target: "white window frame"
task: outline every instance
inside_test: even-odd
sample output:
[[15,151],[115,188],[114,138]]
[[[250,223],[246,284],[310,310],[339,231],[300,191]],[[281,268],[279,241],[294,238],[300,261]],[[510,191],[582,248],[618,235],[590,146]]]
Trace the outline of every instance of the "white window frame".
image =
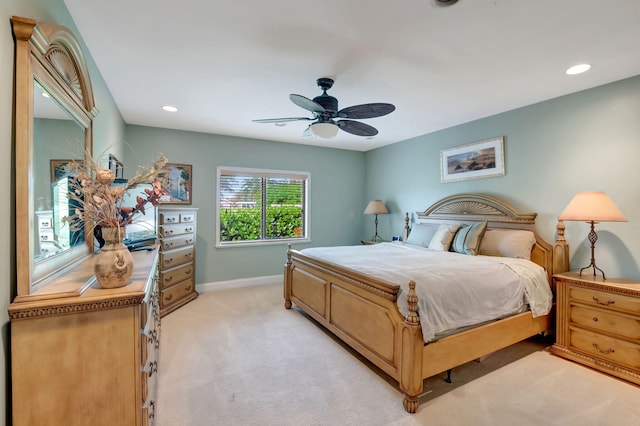
[[[310,230],[310,190],[311,174],[308,172],[265,169],[224,166],[218,166],[216,176],[216,240],[215,244],[216,248],[223,248],[245,246],[267,245],[295,243],[307,243],[311,241]],[[247,241],[220,241],[220,215],[222,210],[220,203],[221,196],[220,189],[220,177],[224,174],[234,174],[246,176],[288,178],[301,179],[305,180],[304,202],[303,219],[303,228],[306,234],[301,238],[266,239]]]

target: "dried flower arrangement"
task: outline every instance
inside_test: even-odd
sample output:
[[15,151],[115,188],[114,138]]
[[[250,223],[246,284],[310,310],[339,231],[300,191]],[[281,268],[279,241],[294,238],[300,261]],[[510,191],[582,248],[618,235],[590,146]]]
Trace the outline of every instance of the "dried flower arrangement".
[[[71,190],[68,195],[78,206],[73,215],[62,218],[73,228],[79,229],[86,225],[91,232],[94,228],[122,227],[133,222],[136,214],[140,213],[144,214],[147,203],[157,205],[161,197],[166,194],[162,184],[162,179],[165,178],[167,158],[160,153],[152,166],[139,167],[137,174],[132,178],[128,179],[126,186],[111,186],[115,179],[114,173],[109,169],[101,168],[90,153],[85,155],[86,161],[73,163],[71,167],[74,173],[74,178],[71,183]],[[151,189],[144,189],[144,193],[136,197],[136,207],[124,207],[122,203],[125,195],[139,185],[145,183],[153,184]]]

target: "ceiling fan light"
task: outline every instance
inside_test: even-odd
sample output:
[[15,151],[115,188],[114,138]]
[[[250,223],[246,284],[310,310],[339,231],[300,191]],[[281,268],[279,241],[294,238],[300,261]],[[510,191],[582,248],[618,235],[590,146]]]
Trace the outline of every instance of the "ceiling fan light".
[[316,137],[324,139],[332,139],[337,135],[339,130],[338,126],[332,123],[326,122],[319,123],[313,123],[310,127],[312,134]]

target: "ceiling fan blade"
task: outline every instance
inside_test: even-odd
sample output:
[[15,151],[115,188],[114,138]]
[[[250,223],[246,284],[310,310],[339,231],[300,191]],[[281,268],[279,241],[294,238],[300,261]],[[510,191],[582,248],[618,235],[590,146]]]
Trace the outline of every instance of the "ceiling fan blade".
[[290,118],[282,118],[264,119],[260,119],[252,120],[252,122],[261,123],[281,123],[295,121],[308,121],[315,120],[315,118],[299,117],[292,117]]
[[388,103],[370,103],[368,104],[357,105],[345,108],[337,112],[336,116],[340,118],[359,119],[363,119],[379,117],[389,114],[395,110],[395,106]]
[[301,136],[301,138],[305,140],[308,139],[312,139],[316,137],[312,133],[310,125],[304,131]]
[[325,108],[316,102],[312,100],[301,95],[294,94],[290,94],[290,100],[295,104],[302,108],[315,113],[321,113],[325,112]]
[[378,134],[378,130],[371,126],[364,123],[359,122],[350,120],[340,120],[336,122],[336,123],[340,129],[352,134],[359,136],[374,136]]

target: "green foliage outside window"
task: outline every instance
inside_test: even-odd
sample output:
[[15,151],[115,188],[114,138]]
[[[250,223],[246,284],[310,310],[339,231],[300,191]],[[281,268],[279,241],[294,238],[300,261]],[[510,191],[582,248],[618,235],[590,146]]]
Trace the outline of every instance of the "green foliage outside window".
[[[224,209],[220,214],[220,241],[249,241],[261,239],[261,208],[235,208],[233,209]],[[302,237],[302,208],[298,206],[284,205],[279,205],[267,207],[266,233],[265,237],[268,239],[289,238],[298,238]]]

